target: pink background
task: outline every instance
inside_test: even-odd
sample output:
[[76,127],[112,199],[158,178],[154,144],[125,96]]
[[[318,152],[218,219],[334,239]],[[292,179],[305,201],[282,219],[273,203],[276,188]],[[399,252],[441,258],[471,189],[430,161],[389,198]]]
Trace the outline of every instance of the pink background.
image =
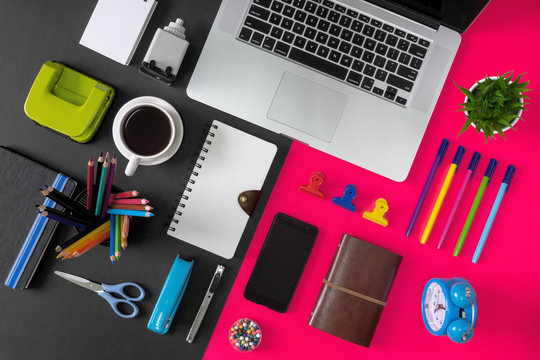
[[[471,130],[456,138],[465,117],[456,111],[464,98],[453,83],[468,87],[483,76],[500,74],[509,70],[528,73],[523,78],[531,81],[531,88],[540,89],[539,57],[540,21],[540,6],[537,1],[494,0],[466,33],[409,176],[405,182],[397,183],[300,144],[293,145],[206,352],[205,359],[259,358],[264,359],[292,358],[335,359],[340,357],[370,359],[419,359],[431,355],[441,358],[539,359],[540,351],[535,343],[540,339],[540,268],[539,264],[540,242],[536,224],[539,198],[540,118],[537,91],[529,92],[531,105],[516,126],[517,131],[507,132],[506,142],[499,137],[485,144],[482,136]],[[368,350],[307,326],[311,312],[341,236],[345,232],[402,255],[403,259],[371,346]],[[244,299],[242,294],[275,213],[283,212],[317,226],[320,233],[287,314],[279,314]],[[420,306],[423,287],[431,277],[455,277],[467,278],[477,291],[479,316],[474,336],[469,343],[458,345],[443,337],[432,336],[424,327]],[[458,145],[464,145],[467,150],[427,245],[420,245],[419,238],[446,172]],[[250,354],[237,353],[228,343],[227,332],[230,325],[239,317],[250,317],[260,323],[264,337],[259,348]],[[490,157],[500,161],[492,182],[488,188],[460,256],[452,257],[454,246]],[[517,167],[515,177],[504,199],[479,262],[472,265],[471,258],[506,169],[510,163]],[[483,154],[477,173],[470,183],[445,244],[441,250],[436,250],[436,243],[474,150]],[[403,235],[440,143],[444,136],[451,142],[444,162],[437,174],[411,237]],[[390,209],[387,215],[390,225],[385,228],[363,219],[362,211],[371,210],[378,197],[387,198]],[[324,200],[299,192],[298,185],[307,184],[313,170],[322,171],[327,177],[321,189],[326,195]],[[348,183],[356,185],[359,194],[353,202],[359,211],[353,213],[332,204],[331,197],[340,196]]]

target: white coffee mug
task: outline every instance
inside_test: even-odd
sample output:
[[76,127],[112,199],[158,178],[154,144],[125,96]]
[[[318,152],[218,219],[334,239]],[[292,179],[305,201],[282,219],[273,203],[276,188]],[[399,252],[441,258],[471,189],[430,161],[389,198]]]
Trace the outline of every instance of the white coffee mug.
[[[113,124],[112,131],[115,144],[122,155],[126,157],[129,161],[125,171],[126,176],[132,176],[139,165],[156,165],[164,162],[173,156],[178,149],[182,141],[183,135],[183,126],[179,113],[168,103],[160,98],[146,96],[133,99],[122,106],[116,115]],[[137,153],[129,148],[124,138],[123,129],[127,118],[137,109],[144,107],[152,107],[158,109],[166,116],[170,123],[171,133],[167,145],[158,153],[146,156]]]

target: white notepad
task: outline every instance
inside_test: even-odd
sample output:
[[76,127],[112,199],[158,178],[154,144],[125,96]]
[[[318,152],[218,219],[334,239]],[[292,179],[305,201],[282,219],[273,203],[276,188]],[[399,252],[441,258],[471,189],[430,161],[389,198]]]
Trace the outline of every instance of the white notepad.
[[249,218],[238,203],[238,196],[245,190],[261,190],[263,184],[277,151],[277,146],[218,121],[213,121],[212,126],[200,153],[198,164],[194,169],[187,187],[184,191],[167,233],[176,238],[228,259],[233,257]]
[[132,57],[144,32],[154,10],[157,4],[155,0],[99,0],[80,41],[80,44],[124,65],[129,65]]

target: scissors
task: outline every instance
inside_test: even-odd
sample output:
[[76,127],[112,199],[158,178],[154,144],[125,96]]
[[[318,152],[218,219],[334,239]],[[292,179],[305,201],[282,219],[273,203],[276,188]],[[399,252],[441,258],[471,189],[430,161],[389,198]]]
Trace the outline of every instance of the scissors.
[[[93,282],[84,278],[58,271],[54,271],[55,274],[75,284],[95,292],[101,297],[105,299],[110,305],[117,315],[124,318],[132,318],[138,315],[139,309],[134,302],[144,299],[145,295],[144,289],[138,284],[131,282],[125,282],[114,285],[104,284],[105,283],[100,284]],[[124,290],[127,286],[132,286],[136,288],[140,291],[140,295],[137,297],[132,297],[126,294]],[[133,310],[133,312],[127,314],[121,311],[118,306],[118,305],[122,303],[129,305]],[[121,298],[111,295],[113,293],[120,296]]]

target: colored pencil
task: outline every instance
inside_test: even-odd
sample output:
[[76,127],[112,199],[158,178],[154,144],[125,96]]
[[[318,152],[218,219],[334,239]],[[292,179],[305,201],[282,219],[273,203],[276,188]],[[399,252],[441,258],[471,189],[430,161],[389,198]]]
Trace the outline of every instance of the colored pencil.
[[57,190],[50,186],[45,186],[46,188],[40,191],[42,194],[70,211],[78,214],[84,217],[90,216],[86,208],[76,202],[61,192]]
[[66,218],[60,215],[52,213],[50,213],[47,211],[38,211],[43,217],[63,223],[67,225],[70,225],[80,229],[85,229],[88,225],[76,222]]
[[109,238],[110,234],[107,232],[102,232],[101,234],[96,236],[92,242],[91,242],[86,245],[81,247],[75,251],[73,251],[72,255],[69,257],[78,257],[82,255],[91,249],[100,244],[105,240]]
[[110,199],[115,199],[130,198],[135,197],[139,195],[139,192],[134,190],[130,191],[129,191],[116,194],[110,194]]
[[61,251],[77,241],[78,240],[92,232],[95,229],[89,227],[83,231],[78,233],[70,238],[65,240],[56,246],[55,249],[56,252],[61,252]]
[[109,209],[116,209],[133,210],[146,211],[150,211],[154,209],[152,206],[148,205],[141,205],[143,204],[137,205],[131,205],[113,204],[109,204]]
[[116,155],[114,155],[111,161],[106,184],[105,191],[103,198],[103,200],[101,212],[101,218],[105,218],[106,209],[107,211],[109,201],[110,193],[114,177],[115,170],[116,166]]
[[87,225],[93,225],[96,223],[94,219],[91,219],[74,214],[72,214],[54,209],[46,206],[44,205],[36,205],[37,209],[41,211],[46,211],[49,213],[55,214],[63,217],[74,222],[75,222]]
[[93,205],[92,201],[93,191],[93,181],[94,163],[92,157],[90,157],[90,159],[88,163],[87,176],[87,207],[86,207],[88,211],[92,211],[92,207]]
[[116,259],[115,252],[115,244],[116,220],[116,216],[114,215],[110,215],[110,236],[109,240],[110,244],[110,259],[113,265]]
[[109,159],[108,152],[107,154],[104,161],[104,162],[99,184],[99,188],[96,202],[95,213],[96,216],[100,216],[102,208],[104,191],[105,191],[107,177],[110,160]]
[[142,199],[136,198],[138,199],[111,199],[109,200],[109,204],[113,204],[120,205],[120,204],[124,205],[143,204],[148,204],[149,202],[150,201],[146,199]]
[[121,215],[115,215],[115,236],[114,240],[115,244],[115,255],[117,260],[118,260],[120,256],[121,242]]
[[57,257],[58,258],[70,252],[75,248],[76,248],[91,241],[97,235],[105,231],[105,232],[109,230],[110,223],[111,222],[107,221],[84,236],[76,241],[72,244],[63,249]]
[[121,241],[121,246],[124,251],[127,247],[127,239],[129,232],[130,218],[131,217],[126,215],[122,215],[122,222]]
[[127,215],[131,216],[144,217],[150,217],[154,216],[154,214],[150,212],[132,210],[116,209],[108,209],[107,212],[109,214]]
[[98,158],[97,165],[97,169],[94,183],[93,196],[93,201],[92,203],[94,207],[91,212],[94,213],[97,200],[97,197],[99,185],[100,182],[104,158],[102,153],[101,152]]

